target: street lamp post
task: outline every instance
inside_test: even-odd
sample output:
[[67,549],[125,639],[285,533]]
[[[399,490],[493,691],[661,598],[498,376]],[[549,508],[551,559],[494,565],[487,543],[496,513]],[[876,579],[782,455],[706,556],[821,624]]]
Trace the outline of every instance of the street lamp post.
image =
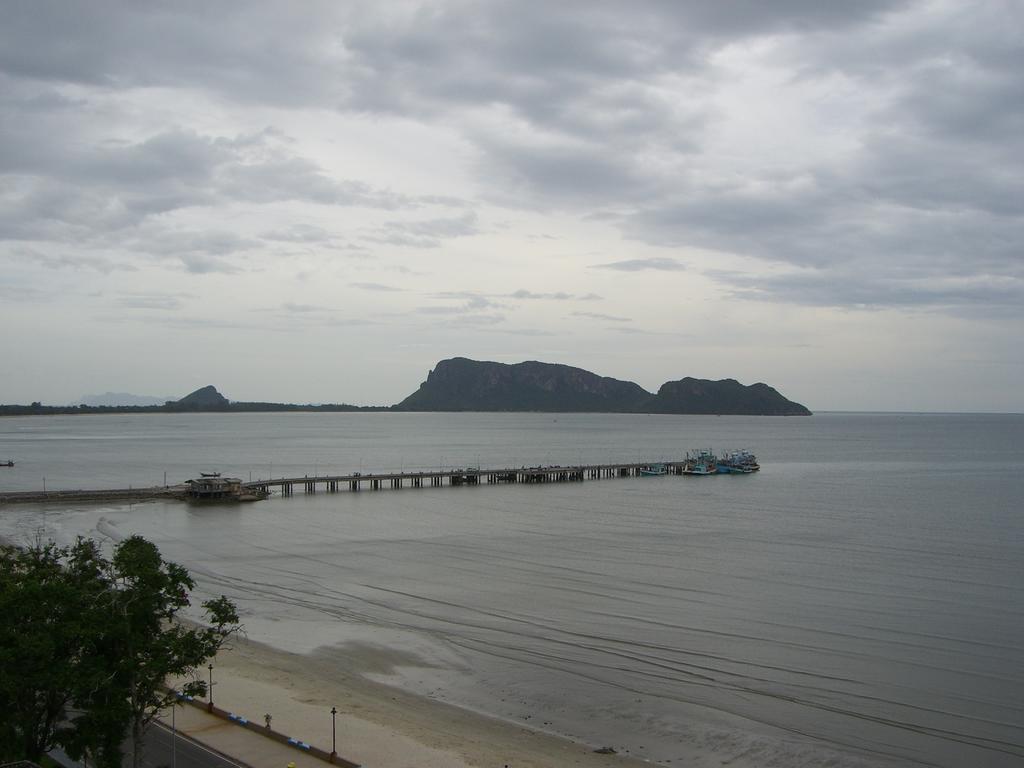
[[177,697],[172,704],[172,768],[176,768],[176,717]]
[[336,717],[337,711],[336,706],[332,706],[331,712],[332,718],[332,743],[331,762],[333,763],[337,755],[336,750]]
[[213,712],[213,686],[212,673],[213,667],[212,663],[208,664],[209,676],[209,686],[208,707],[208,711]]

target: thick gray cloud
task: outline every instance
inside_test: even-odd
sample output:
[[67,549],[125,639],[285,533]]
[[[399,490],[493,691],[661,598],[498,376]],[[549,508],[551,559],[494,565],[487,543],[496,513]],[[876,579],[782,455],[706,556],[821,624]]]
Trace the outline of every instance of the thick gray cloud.
[[[157,258],[194,274],[235,273],[248,268],[240,259],[270,242],[358,252],[364,248],[319,226],[297,223],[253,237],[219,227],[174,224],[170,216],[191,216],[204,210],[212,215],[229,206],[303,205],[373,209],[392,212],[442,208],[465,209],[465,202],[448,196],[399,194],[356,179],[338,178],[313,161],[296,153],[290,138],[278,130],[266,128],[227,135],[172,126],[137,137],[103,122],[101,110],[87,100],[59,95],[59,83],[34,84],[11,74],[43,74],[10,68],[0,79],[6,88],[0,102],[0,242],[36,243],[37,263],[44,266],[86,266],[105,271],[140,268],[147,259]],[[431,230],[429,221],[404,233],[419,245],[436,246],[446,234],[440,218]],[[455,220],[467,232],[472,213]],[[19,8],[19,18],[31,16],[30,8]]]
[[[812,2],[722,4],[706,0],[691,3],[643,2],[632,4],[628,13],[612,2],[407,4],[379,14],[371,4],[315,4],[298,14],[286,4],[179,4],[161,9],[111,1],[72,9],[56,2],[19,3],[0,33],[0,71],[15,79],[119,88],[186,87],[209,90],[229,99],[444,118],[456,110],[506,110],[503,125],[478,128],[472,135],[483,152],[483,167],[521,185],[524,193],[551,196],[569,203],[584,192],[605,191],[604,197],[654,195],[658,185],[649,172],[660,154],[689,153],[699,147],[695,133],[707,116],[698,80],[714,47],[747,36],[811,30],[846,30],[902,3],[874,2],[830,9]],[[365,190],[323,186],[315,171],[294,161],[233,168],[234,191],[258,195],[273,186],[264,181],[282,175],[324,201],[363,196]],[[661,76],[692,80],[690,99],[650,87]],[[521,129],[507,131],[509,121],[519,121]]]
[[333,179],[312,162],[290,154],[285,144],[272,132],[230,137],[205,136],[186,130],[170,130],[133,143],[98,144],[62,143],[47,147],[28,168],[31,151],[19,148],[39,145],[31,124],[13,129],[6,120],[7,129],[0,129],[0,144],[9,148],[0,167],[4,182],[0,190],[7,214],[0,218],[0,239],[63,239],[134,227],[146,219],[180,209],[233,202],[262,203],[293,201],[335,206],[358,206],[387,209],[418,205],[415,201],[373,189],[363,182]]
[[188,0],[164,7],[119,0],[70,5],[52,0],[15,1],[7,6],[0,38],[0,70],[14,77],[106,87],[192,86],[215,89],[233,97],[285,104],[347,102],[363,108],[383,103],[398,107],[411,98],[476,101],[498,98],[512,103],[538,91],[559,94],[575,81],[629,77],[641,79],[654,69],[676,68],[712,41],[761,34],[848,28],[906,3],[877,0],[848,4],[826,4],[805,0],[763,4],[755,0],[724,4],[709,0],[682,3],[654,0],[633,3],[625,14],[620,3],[583,1],[552,4],[533,0],[480,4],[468,2],[394,4],[383,13],[375,3],[340,4],[323,0],[305,3],[300,12],[286,2],[236,2],[210,4]]
[[[659,305],[684,271],[715,280],[714,301],[730,301],[727,316],[766,317],[765,301],[801,308],[895,309],[904,316],[1020,322],[1024,312],[1024,65],[1019,10],[999,0],[867,0],[863,2],[671,0],[541,2],[537,0],[361,2],[179,2],[168,5],[112,0],[70,4],[46,0],[13,0],[0,23],[0,264],[4,301],[30,296],[60,306],[42,284],[78,295],[139,296],[135,306],[106,302],[152,323],[175,310],[150,287],[160,278],[219,305],[224,284],[242,284],[259,296],[231,293],[218,328],[252,328],[252,317],[233,323],[231,314],[269,306],[267,324],[347,327],[386,297],[391,314],[380,325],[442,326],[436,336],[472,339],[475,331],[524,336],[570,333],[543,323],[545,304],[609,299],[621,314],[573,313],[628,334],[627,315],[650,327],[671,314]],[[329,309],[332,281],[341,285],[352,308],[341,318]],[[410,277],[404,292],[381,276],[395,270]],[[688,291],[712,296],[705,280],[687,280]],[[569,338],[551,348],[580,349]]]
[[290,4],[225,2],[212,5],[188,0],[164,7],[114,0],[71,6],[47,0],[26,2],[16,0],[5,7],[5,22],[0,31],[0,70],[14,77],[110,88],[199,86],[231,93],[233,97],[292,104],[319,99],[331,92],[323,76],[324,61],[341,61],[340,50],[332,57],[331,37],[337,30],[322,23],[325,14],[331,15],[331,3],[309,3],[300,14]]
[[[767,5],[755,1],[722,4],[713,0],[679,3],[657,0],[632,3],[628,9],[611,0],[552,3],[528,0],[480,4],[465,2],[413,6],[407,12],[382,15],[356,13],[345,20],[344,45],[359,67],[353,103],[364,108],[402,110],[446,107],[457,101],[473,105],[485,102],[508,104],[533,122],[548,123],[564,119],[579,127],[573,107],[589,95],[587,86],[640,84],[656,75],[700,65],[700,60],[714,44],[750,36],[822,29],[846,29],[906,3],[881,1],[850,4],[826,4],[802,0]],[[622,126],[636,128],[639,121]]]
[[[224,137],[175,128],[139,140],[114,143],[63,141],[67,117],[85,102],[58,89],[67,84],[108,89],[192,88],[246,103],[308,106],[441,120],[462,116],[465,133],[478,151],[485,195],[506,205],[562,207],[588,216],[595,207],[623,207],[621,227],[632,238],[671,248],[696,246],[819,268],[865,262],[887,272],[895,262],[930,263],[937,274],[964,266],[962,251],[949,255],[949,243],[972,243],[970,262],[995,275],[1016,277],[1024,202],[1024,117],[1023,52],[1012,29],[1000,29],[1000,3],[971,7],[903,2],[825,3],[797,0],[777,3],[637,2],[628,11],[613,2],[404,3],[380,14],[374,4],[314,3],[299,14],[285,4],[180,3],[166,9],[115,1],[71,7],[51,2],[14,3],[0,32],[0,74],[10,86],[2,107],[23,118],[0,121],[0,238],[82,243],[168,212],[232,201],[259,204],[288,201],[397,210],[435,202],[458,206],[456,199],[421,200],[332,176],[307,158],[291,154],[272,132]],[[713,56],[730,44],[757,39],[778,41],[777,61],[808,81],[832,75],[887,94],[859,115],[859,150],[841,161],[794,162],[772,170],[740,169],[728,184],[708,180],[707,136],[721,118]],[[436,249],[444,239],[479,233],[475,213],[462,216],[393,221],[363,236],[371,244]],[[182,259],[193,272],[227,267],[207,257]],[[643,268],[627,262],[613,268]]]
[[[31,153],[10,152],[2,158],[0,181],[0,241],[49,242],[77,250],[76,263],[109,270],[130,262],[87,252],[121,250],[175,261],[190,273],[237,272],[240,268],[231,256],[258,248],[262,241],[224,230],[183,230],[163,224],[165,214],[240,201],[259,203],[296,200],[331,205],[358,205],[393,208],[398,204],[388,196],[377,194],[363,185],[329,179],[308,162],[283,156],[271,137],[259,135],[227,139],[201,136],[193,132],[172,130],[135,143],[96,144],[62,143],[53,146],[30,168],[25,166]],[[0,130],[17,145],[32,145],[28,125],[18,130]],[[52,266],[55,257],[46,254],[39,263]]]
[[[585,212],[593,206],[628,206],[621,225],[629,237],[671,248],[699,246],[772,261],[840,270],[862,270],[895,277],[905,269],[936,276],[965,271],[1018,280],[1024,196],[1024,55],[1016,35],[999,31],[1001,4],[989,3],[980,8],[916,3],[794,4],[640,3],[625,17],[608,4],[589,4],[586,14],[570,3],[538,13],[497,3],[466,22],[465,9],[457,5],[359,26],[345,40],[362,67],[352,102],[363,109],[431,114],[455,109],[500,111],[500,121],[474,123],[473,140],[482,152],[481,172],[501,182],[492,195],[506,204],[553,205]],[[742,38],[768,37],[782,41],[779,61],[808,81],[839,76],[856,89],[882,94],[849,113],[857,122],[858,148],[845,157],[798,160],[770,169],[740,168],[729,184],[704,180],[716,159],[702,150],[719,116],[708,94],[717,76],[708,54]],[[814,303],[845,306],[850,299],[842,291],[811,291]],[[945,292],[907,286],[891,299],[920,290],[919,301],[938,304]],[[669,74],[679,83],[670,102],[654,85]],[[640,261],[620,264],[619,269],[644,269]]]

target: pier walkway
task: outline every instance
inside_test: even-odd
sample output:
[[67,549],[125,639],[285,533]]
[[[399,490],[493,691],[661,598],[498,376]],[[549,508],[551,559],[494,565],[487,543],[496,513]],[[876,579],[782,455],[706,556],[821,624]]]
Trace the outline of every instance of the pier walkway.
[[476,468],[464,468],[392,473],[356,473],[344,475],[322,475],[259,480],[243,483],[242,487],[261,492],[270,492],[276,488],[284,496],[292,495],[297,487],[306,493],[371,490],[450,486],[468,486],[488,484],[579,482],[588,479],[637,476],[646,473],[657,473],[663,467],[665,474],[682,475],[685,461],[558,466],[542,466],[494,469]]
[[[478,486],[484,484],[532,484],[576,482],[592,479],[638,476],[644,474],[660,474],[683,475],[686,461],[598,464],[562,466],[541,466],[493,469],[479,468],[456,468],[409,472],[361,473],[259,479],[247,482],[234,481],[242,493],[269,494],[276,490],[283,496],[292,496],[298,487],[306,493],[371,490],[452,486]],[[189,499],[190,489],[189,483],[164,487],[88,490],[0,491],[0,504],[38,503],[43,502],[72,503]]]

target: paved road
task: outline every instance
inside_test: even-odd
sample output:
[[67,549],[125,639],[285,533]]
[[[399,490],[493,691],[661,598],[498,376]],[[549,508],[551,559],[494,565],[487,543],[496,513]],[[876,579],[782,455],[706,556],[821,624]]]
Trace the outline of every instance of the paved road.
[[233,761],[185,737],[180,733],[173,736],[170,727],[154,721],[146,731],[142,765],[146,768],[246,768],[245,764]]
[[[247,768],[244,763],[236,762],[222,756],[189,739],[180,733],[172,738],[171,728],[155,722],[147,730],[142,762],[143,768]],[[82,763],[72,760],[61,749],[55,749],[48,754],[56,762],[65,768],[83,768]],[[124,758],[123,765],[127,768],[131,766],[131,742],[124,743]]]

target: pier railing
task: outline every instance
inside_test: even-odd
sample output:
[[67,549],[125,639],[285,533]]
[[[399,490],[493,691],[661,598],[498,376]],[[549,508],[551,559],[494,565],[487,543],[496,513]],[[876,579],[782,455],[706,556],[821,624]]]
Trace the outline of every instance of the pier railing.
[[306,493],[392,489],[452,486],[466,486],[488,484],[580,482],[589,479],[636,476],[664,470],[664,474],[682,475],[685,461],[653,462],[552,466],[514,467],[493,469],[477,468],[458,468],[408,472],[360,473],[277,478],[243,483],[243,488],[261,492],[270,492],[276,489],[283,495],[292,495],[297,487]]

